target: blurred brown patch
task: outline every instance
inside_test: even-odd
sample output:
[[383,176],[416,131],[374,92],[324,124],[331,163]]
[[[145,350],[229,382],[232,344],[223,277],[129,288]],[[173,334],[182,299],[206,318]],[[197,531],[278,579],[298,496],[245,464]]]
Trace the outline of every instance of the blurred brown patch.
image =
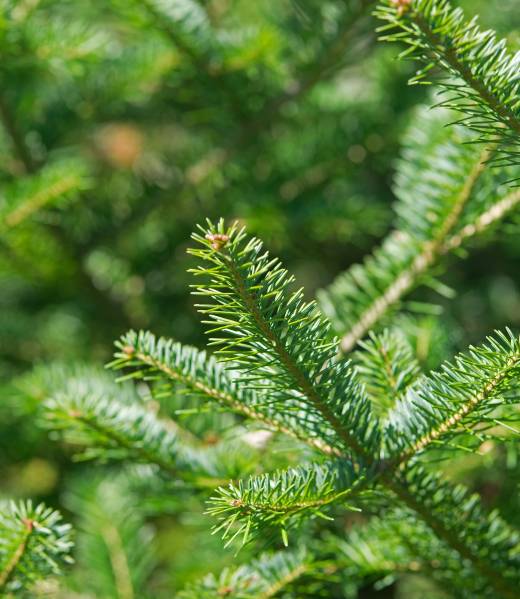
[[133,125],[122,123],[113,123],[104,126],[96,133],[95,140],[97,149],[103,159],[115,167],[125,169],[132,168],[143,152],[143,136],[139,129]]

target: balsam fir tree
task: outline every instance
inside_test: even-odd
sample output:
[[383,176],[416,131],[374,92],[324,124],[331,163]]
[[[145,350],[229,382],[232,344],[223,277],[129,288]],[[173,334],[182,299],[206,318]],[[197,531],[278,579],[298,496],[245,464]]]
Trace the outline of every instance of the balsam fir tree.
[[[477,238],[486,240],[512,216],[520,203],[518,151],[520,145],[519,57],[445,0],[389,0],[378,3],[354,1],[337,4],[333,16],[343,25],[326,50],[319,46],[302,69],[300,84],[255,111],[247,103],[247,87],[256,77],[223,69],[235,50],[214,36],[207,13],[196,3],[144,2],[130,17],[153,24],[188,58],[187,78],[194,68],[199,74],[200,90],[192,89],[196,101],[210,87],[241,124],[236,134],[189,169],[194,182],[232,160],[248,136],[259,134],[284,104],[316,85],[323,72],[336,67],[372,8],[383,22],[381,36],[405,45],[403,55],[415,57],[421,69],[412,82],[435,82],[429,105],[418,109],[403,141],[395,177],[395,227],[365,261],[349,269],[311,301],[278,259],[239,223],[209,219],[193,233],[193,292],[209,337],[208,352],[144,331],[123,334],[110,366],[120,377],[83,365],[58,364],[38,369],[22,383],[39,402],[39,421],[80,457],[100,462],[97,475],[75,482],[64,503],[79,519],[77,558],[87,569],[64,579],[63,593],[125,598],[158,596],[151,575],[161,562],[150,521],[160,522],[160,514],[189,512],[191,502],[203,499],[207,506],[206,524],[226,548],[256,557],[213,573],[177,592],[179,598],[355,597],[367,583],[381,589],[411,575],[432,581],[430,596],[516,598],[520,584],[520,537],[512,524],[448,474],[461,452],[479,454],[487,444],[505,445],[517,436],[520,336],[508,327],[453,357],[446,351],[441,364],[429,369],[419,349],[420,312],[433,309],[407,297],[424,286],[450,299],[453,293],[441,278],[450,255],[465,256]],[[4,594],[63,592],[44,588],[51,576],[66,569],[73,553],[70,529],[53,510],[28,503],[10,503],[0,511],[0,588]],[[4,124],[26,175],[5,204],[4,227],[16,228],[54,198],[68,196],[67,175],[76,193],[88,193],[89,179],[81,160],[51,181],[52,170],[16,132],[10,112],[4,108]],[[59,243],[65,243],[62,229],[44,221],[36,224]],[[78,277],[97,296],[84,265],[79,258]],[[243,98],[236,95],[236,77],[244,76]],[[124,13],[129,8],[114,2],[111,9]]]

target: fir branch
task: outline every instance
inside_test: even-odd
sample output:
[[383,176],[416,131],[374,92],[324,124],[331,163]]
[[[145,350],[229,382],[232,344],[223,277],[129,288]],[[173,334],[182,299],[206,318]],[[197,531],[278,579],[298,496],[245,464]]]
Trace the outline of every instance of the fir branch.
[[[429,576],[444,587],[448,585],[454,596],[469,599],[477,596],[490,599],[497,596],[495,591],[471,566],[469,561],[461,559],[459,553],[441,541],[425,523],[417,518],[413,512],[403,506],[388,509],[382,516],[372,518],[367,524],[353,528],[345,538],[330,537],[327,542],[327,549],[334,552],[344,573],[347,578],[375,580],[389,577],[391,582],[403,573],[421,573]],[[492,526],[504,533],[516,536],[500,519],[490,526],[490,520],[480,509],[478,498],[469,495],[463,488],[449,487],[438,479],[427,482],[424,478],[425,490],[433,491],[434,484],[440,484],[444,500],[451,505],[453,498],[460,502],[455,509],[463,527],[468,515],[463,513],[467,508],[471,513],[470,519],[487,522],[486,534],[491,534]],[[515,544],[505,545],[502,540],[492,539],[492,544],[497,547],[513,569],[518,568],[518,560],[510,553]],[[476,540],[475,531],[471,531],[471,537]],[[450,512],[446,508],[444,518]]]
[[466,22],[463,9],[451,7],[449,0],[414,0],[405,4],[401,10],[396,7],[396,3],[391,0],[382,4],[377,11],[378,16],[389,23],[380,30],[395,29],[399,30],[382,38],[391,41],[402,41],[410,47],[403,55],[411,54],[425,66],[413,81],[421,81],[434,66],[439,65],[453,78],[441,80],[440,84],[447,96],[442,105],[462,112],[461,122],[476,133],[480,142],[491,143],[499,142],[506,143],[502,157],[502,162],[518,164],[519,151],[518,144],[520,133],[520,105],[518,101],[520,85],[517,75],[520,62],[520,52],[513,56],[507,52],[505,40],[497,41],[494,31],[481,31],[476,18]]
[[485,212],[478,217],[474,223],[467,224],[455,234],[447,240],[441,249],[441,253],[446,254],[462,246],[466,240],[481,234],[503,219],[507,215],[516,209],[520,203],[520,190],[515,190],[505,197],[493,205]]
[[[272,381],[268,386],[279,398],[276,404],[280,410],[296,409],[307,416],[307,425],[312,436],[326,435],[327,443],[340,443],[359,457],[370,460],[375,454],[379,445],[376,419],[372,417],[370,404],[358,382],[355,373],[348,362],[336,359],[335,342],[329,342],[329,324],[321,317],[314,303],[305,303],[302,290],[292,292],[290,288],[293,280],[277,259],[271,259],[258,239],[246,240],[244,231],[233,226],[225,231],[223,220],[216,226],[208,221],[208,229],[200,228],[205,237],[197,234],[193,238],[204,247],[189,252],[212,266],[202,266],[193,270],[194,274],[211,279],[208,283],[196,285],[196,294],[208,297],[211,303],[199,305],[200,311],[209,316],[210,333],[219,333],[210,342],[220,347],[217,353],[235,361],[242,372],[242,379],[247,386],[265,388],[265,381]],[[327,434],[322,425],[332,428],[334,435]]]
[[[401,529],[394,530],[392,547],[377,545],[379,549],[400,555],[398,571],[407,571],[411,560],[402,556],[402,544],[408,542],[422,545],[421,562],[426,571],[439,568],[438,578],[442,580],[461,572],[460,557],[464,559],[465,578],[461,585],[471,580],[471,588],[486,597],[498,596],[512,599],[515,595],[515,582],[519,577],[518,535],[494,514],[486,515],[476,496],[470,496],[462,486],[454,487],[441,479],[425,473],[417,468],[408,469],[399,476],[390,464],[361,481],[355,480],[352,487],[330,493],[321,504],[317,498],[291,506],[292,497],[291,472],[283,473],[287,478],[285,485],[279,486],[277,477],[273,496],[280,492],[285,505],[271,511],[269,492],[268,476],[252,480],[260,497],[263,483],[264,500],[261,504],[250,500],[254,492],[252,487],[233,487],[218,497],[216,509],[210,513],[219,515],[223,520],[215,529],[222,530],[229,543],[241,534],[245,540],[272,525],[282,526],[283,539],[287,541],[287,528],[295,523],[293,516],[301,518],[310,514],[321,516],[321,508],[346,498],[354,502],[363,493],[379,484],[398,498],[405,507],[400,508]],[[393,559],[386,552],[383,559],[387,568]],[[492,552],[494,556],[494,564],[489,564],[486,558]],[[428,563],[433,553],[438,558],[435,564]],[[452,521],[454,517],[459,524],[454,532]],[[416,571],[422,567],[415,561],[412,569]]]
[[286,551],[262,555],[258,560],[254,560],[251,564],[243,565],[233,569],[227,568],[217,577],[209,575],[202,580],[191,584],[177,595],[177,599],[213,599],[217,597],[229,597],[229,599],[271,599],[289,587],[300,578],[317,567],[303,549],[295,551]]
[[368,340],[360,343],[360,350],[353,355],[353,360],[362,381],[367,389],[368,395],[379,415],[383,415],[401,399],[402,399],[412,384],[417,380],[421,373],[419,365],[413,354],[411,347],[403,336],[395,331],[386,329],[379,335],[371,333]]
[[[517,593],[517,586],[520,575],[520,561],[519,556],[520,538],[517,532],[512,529],[494,512],[486,514],[477,495],[470,495],[464,487],[451,485],[435,475],[427,473],[419,467],[409,468],[403,477],[394,479],[388,486],[415,514],[411,517],[415,523],[417,513],[436,536],[472,566],[473,572],[478,573],[479,579],[472,579],[471,570],[465,580],[472,580],[473,591],[489,598],[497,596],[513,599]],[[422,541],[423,532],[419,532],[415,537],[417,548]],[[449,570],[449,561],[446,557],[443,566]],[[426,549],[424,557],[432,555]],[[460,569],[460,563],[456,561],[456,567]]]
[[[316,318],[307,304],[298,304],[302,297],[300,292],[291,295],[286,292],[287,275],[278,262],[261,253],[261,246],[255,238],[248,243],[243,241],[243,233],[233,228],[226,231],[220,222],[218,229],[210,225],[205,238],[197,235],[196,239],[204,245],[206,249],[193,251],[195,255],[211,263],[211,267],[197,269],[196,273],[211,276],[213,282],[206,286],[197,286],[199,292],[211,298],[214,303],[201,306],[204,312],[210,314],[214,332],[223,335],[213,339],[215,343],[223,345],[223,355],[240,361],[240,368],[249,376],[261,370],[261,375],[252,380],[264,379],[270,375],[277,385],[299,384],[299,380],[287,366],[288,361],[304,365],[311,371],[329,378],[322,365],[333,363],[332,359],[313,361],[323,347],[319,330],[322,321],[318,320],[311,338],[306,329],[295,329],[300,335],[293,337],[295,331],[284,330],[294,322],[300,327],[307,327]],[[514,597],[514,591],[507,577],[489,567],[482,558],[480,551],[488,551],[473,544],[470,538],[453,534],[443,519],[442,512],[417,500],[416,493],[411,493],[409,481],[399,476],[398,468],[413,456],[409,455],[400,464],[390,460],[379,463],[364,451],[357,453],[357,447],[345,444],[345,449],[352,452],[357,458],[377,466],[365,480],[365,484],[356,487],[357,493],[378,483],[392,492],[423,520],[441,540],[467,560],[495,590],[505,597]],[[222,524],[230,528],[237,522],[238,529],[231,538],[239,534],[249,535],[249,528],[255,524],[247,519],[238,524],[242,516],[240,501],[234,504],[235,497],[226,497],[222,507],[229,515]],[[270,517],[269,506],[252,503],[253,508],[263,507],[260,517]],[[278,347],[280,343],[290,357],[283,356]],[[286,368],[279,374],[275,366],[280,363]],[[504,352],[495,347],[501,361]],[[294,339],[304,341],[305,349]],[[296,359],[291,354],[296,348],[298,352]],[[305,392],[305,387],[300,384],[300,390]],[[251,384],[251,377],[244,380]]]
[[[419,278],[431,268],[442,253],[443,243],[446,237],[456,223],[463,207],[469,199],[474,186],[483,171],[487,153],[483,153],[478,159],[456,198],[451,211],[446,217],[440,231],[434,239],[424,242],[410,264],[401,271],[398,275],[380,295],[376,295],[371,303],[359,316],[356,322],[342,338],[340,348],[345,353],[350,352],[356,344],[378,321],[385,313],[413,288]],[[381,253],[374,255],[373,267],[379,268],[378,262],[383,254],[392,256],[390,250],[394,249],[403,255],[405,259],[409,259],[402,246],[412,246],[414,240],[405,233],[397,232],[394,238],[389,240],[382,246]],[[373,266],[367,261],[367,269]]]
[[433,570],[439,567],[439,563],[433,556],[430,562],[423,560],[422,556],[408,548],[404,531],[404,526],[398,527],[398,522],[391,512],[385,513],[383,517],[372,517],[368,523],[351,528],[345,537],[330,536],[326,541],[327,552],[333,552],[339,565],[346,578],[358,580],[362,583],[368,578],[372,580],[389,576],[394,577],[402,573],[415,573]]
[[120,383],[116,382],[110,373],[101,367],[83,363],[52,362],[45,364],[41,364],[14,380],[13,384],[16,389],[20,401],[29,401],[34,404],[38,404],[60,392],[67,392],[71,395],[85,395],[92,394],[98,396],[117,396],[119,402],[124,405],[129,405],[141,401],[135,386],[128,382]]
[[516,170],[486,168],[491,155],[490,150],[481,151],[475,146],[467,143],[470,139],[468,132],[461,127],[446,128],[446,114],[421,111],[417,114],[417,121],[405,138],[403,154],[398,164],[395,189],[398,200],[395,208],[398,216],[395,230],[362,266],[356,265],[336,279],[330,287],[318,294],[320,305],[327,316],[332,320],[335,330],[343,335],[341,346],[342,352],[349,352],[387,313],[396,308],[403,297],[421,283],[437,286],[430,273],[449,251],[457,248],[470,234],[480,233],[506,215],[517,205],[516,196],[507,196],[505,182],[515,176]]
[[116,456],[118,452],[123,452],[123,456],[158,465],[171,475],[179,475],[176,460],[176,455],[179,443],[176,435],[157,420],[151,412],[138,405],[130,406],[121,406],[120,402],[93,393],[70,395],[64,392],[57,394],[43,404],[45,425],[55,431],[62,431],[68,441],[80,445],[94,445],[97,456],[108,455]]
[[34,528],[32,520],[23,520],[23,531],[19,540],[19,544],[15,548],[9,560],[5,565],[4,569],[0,573],[0,589],[4,588],[13,574],[19,563],[23,558],[26,551],[29,540]]
[[226,368],[204,352],[168,339],[157,338],[151,333],[129,331],[116,344],[119,350],[115,355],[115,359],[109,366],[115,369],[125,369],[132,372],[132,377],[141,376],[146,379],[158,375],[173,386],[181,385],[194,396],[203,400],[211,400],[234,412],[262,425],[273,431],[290,436],[322,452],[331,455],[338,451],[319,438],[311,438],[298,428],[297,418],[292,416],[284,418],[269,405],[262,401],[254,390],[241,388],[238,383],[239,375],[230,368]]
[[244,544],[261,532],[265,533],[266,529],[282,530],[283,540],[287,544],[287,528],[295,524],[297,518],[317,516],[325,517],[320,510],[335,502],[343,501],[356,491],[357,486],[364,486],[365,478],[363,474],[357,473],[352,464],[345,460],[308,465],[249,478],[246,482],[231,483],[226,487],[217,488],[217,495],[211,498],[208,513],[216,517],[219,522],[214,527],[214,532],[222,531],[222,535],[229,545],[236,537],[241,537]]
[[47,164],[38,173],[20,179],[15,183],[8,186],[2,191],[2,202],[0,202],[0,223],[7,229],[15,227],[43,208],[60,203],[65,199],[76,196],[89,185],[85,166],[81,161],[69,159]]
[[[57,394],[43,404],[45,424],[53,430],[62,434],[67,441],[87,448],[83,455],[87,458],[102,458],[131,459],[157,465],[169,475],[202,487],[224,484],[239,472],[243,474],[249,473],[250,452],[244,451],[245,447],[223,443],[221,446],[206,448],[187,444],[187,435],[178,428],[160,419],[146,407],[138,404],[122,405],[119,401],[100,394],[77,391],[71,394],[70,390]],[[227,460],[221,460],[225,453]]]
[[[462,426],[465,433],[484,423],[487,414],[507,402],[507,390],[516,387],[516,379],[520,373],[520,338],[507,329],[506,334],[498,333],[495,338],[489,337],[486,343],[478,347],[470,347],[469,352],[456,357],[453,364],[445,363],[440,371],[422,379],[417,387],[408,393],[389,415],[384,435],[391,453],[399,452],[398,462],[408,461],[436,441],[445,440],[460,431]],[[517,402],[514,394],[511,401]]]
[[34,508],[31,502],[17,503],[12,503],[0,505],[0,592],[7,592],[17,588],[20,584],[28,585],[47,576],[60,574],[63,566],[72,562],[70,555],[72,544],[69,525],[63,523],[59,513],[40,504]]

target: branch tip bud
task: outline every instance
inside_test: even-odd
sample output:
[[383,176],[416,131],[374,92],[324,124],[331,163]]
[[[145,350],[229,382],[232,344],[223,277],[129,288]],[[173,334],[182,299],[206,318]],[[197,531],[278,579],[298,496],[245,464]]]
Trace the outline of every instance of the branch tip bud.
[[211,242],[211,247],[216,251],[220,251],[226,245],[229,240],[229,236],[225,234],[215,234],[209,233],[204,237]]
[[392,5],[396,6],[398,16],[401,17],[407,12],[411,6],[412,2],[412,0],[390,0]]

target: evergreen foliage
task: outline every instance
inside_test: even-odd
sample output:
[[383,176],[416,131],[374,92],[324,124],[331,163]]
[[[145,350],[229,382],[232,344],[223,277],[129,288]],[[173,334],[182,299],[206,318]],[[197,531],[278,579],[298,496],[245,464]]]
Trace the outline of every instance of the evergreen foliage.
[[157,565],[156,549],[153,542],[155,537],[153,527],[145,521],[145,513],[128,478],[120,474],[113,477],[90,477],[76,483],[73,490],[66,498],[66,505],[78,518],[78,559],[83,567],[75,591],[80,592],[90,591],[93,595],[116,599],[122,597],[147,596],[147,583],[153,570]]
[[518,137],[520,133],[520,107],[518,97],[520,89],[517,75],[520,61],[520,54],[511,55],[504,40],[498,40],[494,31],[480,29],[476,18],[467,21],[462,9],[453,7],[448,0],[414,0],[410,2],[389,0],[379,9],[379,16],[390,23],[381,30],[386,31],[388,27],[399,29],[384,39],[404,41],[409,47],[403,55],[414,54],[422,63],[422,68],[412,81],[420,82],[433,67],[439,66],[445,70],[448,77],[439,82],[446,95],[441,104],[462,112],[460,122],[477,134],[476,141],[499,144],[501,161],[505,163],[518,163]]
[[[244,385],[269,391],[270,403],[276,400],[278,411],[301,411],[300,421],[305,420],[308,436],[325,438],[331,445],[373,454],[379,442],[376,426],[371,417],[371,407],[348,362],[336,359],[336,342],[329,340],[329,326],[319,313],[315,304],[304,302],[303,290],[292,291],[290,286],[294,281],[276,258],[271,259],[258,239],[247,239],[244,230],[237,230],[236,226],[226,229],[221,220],[216,226],[209,222],[204,235],[195,234],[194,239],[204,247],[190,252],[208,264],[193,271],[196,276],[206,276],[210,281],[196,285],[196,295],[209,296],[211,303],[199,305],[200,311],[208,316],[209,333],[223,335],[210,338],[210,344],[217,345],[217,353],[235,361],[243,374],[242,381]],[[345,432],[341,425],[348,418],[351,432]]]
[[409,454],[416,454],[441,439],[461,433],[478,435],[478,429],[485,431],[489,424],[495,425],[497,413],[505,409],[509,402],[517,403],[520,356],[519,338],[508,331],[489,338],[486,343],[478,347],[472,347],[467,354],[456,356],[452,364],[445,363],[440,370],[422,379],[415,389],[413,385],[404,398],[389,413],[385,433],[389,446]]
[[409,389],[421,374],[420,366],[408,341],[402,333],[385,329],[380,335],[372,334],[369,339],[359,344],[363,351],[356,352],[354,359],[360,377],[376,410],[385,415],[400,400],[406,396]]
[[210,448],[198,447],[191,434],[184,431],[172,421],[162,420],[147,407],[136,402],[125,406],[116,398],[97,394],[93,392],[82,393],[76,385],[43,403],[43,412],[46,425],[56,432],[61,432],[68,442],[86,448],[82,457],[91,458],[99,457],[130,460],[156,465],[171,475],[204,485],[213,478],[217,481],[226,480],[247,471],[248,453],[240,443],[223,442]]
[[[218,518],[219,524],[215,527],[215,531],[222,531],[223,538],[229,537],[228,544],[240,535],[245,543],[251,536],[272,528],[281,530],[283,544],[288,545],[286,524],[293,524],[298,515],[315,516],[326,518],[323,511],[328,504],[345,499],[354,491],[356,484],[362,484],[363,476],[355,472],[351,464],[344,460],[322,464],[311,464],[268,475],[264,474],[236,484],[230,483],[228,487],[218,489],[219,494],[211,499],[208,512]],[[240,524],[234,531],[233,526],[238,520]]]
[[[380,591],[413,575],[432,582],[432,597],[516,599],[520,585],[520,535],[515,518],[492,508],[490,498],[459,482],[455,466],[463,453],[479,464],[490,447],[503,453],[517,444],[519,414],[520,336],[511,325],[456,353],[445,347],[441,330],[426,358],[411,330],[420,313],[435,314],[455,293],[443,278],[452,255],[468,256],[476,242],[489,243],[495,230],[505,231],[520,203],[518,145],[520,141],[519,58],[491,31],[484,31],[447,0],[350,0],[298,2],[271,9],[273,22],[263,28],[240,27],[240,17],[219,20],[219,3],[185,0],[115,1],[83,9],[93,26],[83,26],[71,3],[6,2],[1,15],[7,26],[6,63],[0,67],[0,114],[11,164],[1,168],[0,227],[5,239],[1,276],[13,301],[32,287],[21,275],[38,247],[38,295],[54,280],[70,285],[70,293],[88,296],[88,323],[94,330],[99,306],[113,318],[107,328],[134,325],[118,342],[108,372],[70,359],[37,367],[3,388],[9,406],[33,416],[65,455],[84,463],[75,474],[67,470],[64,504],[77,526],[77,570],[63,567],[72,562],[71,528],[55,510],[23,500],[0,504],[0,594],[11,595],[97,596],[118,599],[175,596],[179,599],[361,597],[366,585]],[[413,114],[394,169],[395,220],[393,228],[365,261],[350,267],[312,301],[289,269],[265,247],[285,248],[275,240],[290,232],[288,245],[319,246],[320,227],[300,224],[320,219],[324,228],[336,219],[321,184],[330,178],[354,194],[335,156],[336,105],[345,110],[340,87],[331,85],[335,73],[356,63],[373,42],[369,27],[371,8],[385,22],[383,40],[399,41],[422,65],[412,82],[422,82],[440,67],[441,76],[433,79],[443,96],[439,107],[421,106]],[[194,247],[188,250],[193,294],[209,339],[207,351],[141,329],[148,323],[140,268],[149,275],[146,286],[170,277],[168,235],[194,220],[183,202],[201,193],[201,209],[210,216],[192,235]],[[249,171],[275,185],[286,203],[313,191],[324,196],[297,225],[279,224],[280,207],[263,207],[261,193],[240,213],[236,196],[255,187],[244,173]],[[118,124],[122,95],[137,123],[150,118],[159,142],[153,151],[144,150],[139,128]],[[175,578],[175,560],[203,561],[208,543],[216,543],[209,574],[199,578],[199,563],[185,586]],[[323,115],[313,132],[317,155],[326,146],[323,163],[308,166],[298,124]],[[64,152],[69,130],[80,130],[86,114],[99,129],[90,142]],[[11,86],[31,77],[46,94],[30,93],[19,107]],[[195,547],[183,549],[178,528],[199,528]],[[1,359],[16,364],[37,358],[12,346]],[[378,111],[360,99],[358,135],[367,140],[362,117]],[[20,323],[12,338],[30,340],[32,322]],[[149,306],[160,322],[171,294]],[[363,163],[364,146],[350,146],[351,164]],[[257,151],[272,144],[273,163],[257,160]],[[62,337],[82,337],[65,317]],[[255,227],[257,209],[276,216]],[[241,219],[216,218],[223,195],[222,213],[245,214]],[[177,123],[164,135],[161,112]],[[286,46],[277,29],[283,26],[295,39]],[[237,550],[235,565],[223,556],[230,545]],[[164,198],[174,191],[179,205],[165,207]],[[124,232],[114,245],[109,240],[117,226]],[[182,315],[173,315],[182,339]],[[180,225],[167,222],[178,211]]]
[[[344,352],[350,352],[358,341],[388,313],[401,305],[403,296],[421,284],[431,286],[442,294],[451,293],[435,277],[437,267],[445,254],[459,249],[470,238],[495,225],[519,204],[520,194],[506,183],[516,176],[517,169],[509,167],[490,169],[488,165],[490,151],[468,143],[471,139],[466,129],[459,126],[448,128],[444,127],[451,117],[435,110],[428,114],[423,110],[417,114],[417,119],[405,139],[405,148],[399,162],[395,185],[397,221],[395,229],[362,265],[356,265],[338,277],[330,287],[319,294],[320,305],[332,322],[336,331],[343,336],[341,346]],[[422,306],[408,306],[420,310]]]
[[63,522],[59,513],[41,504],[35,507],[30,502],[12,503],[4,503],[0,509],[0,590],[3,595],[22,590],[36,580],[49,576],[59,574],[64,566],[72,562],[71,555],[72,543],[70,525]]
[[308,559],[303,551],[297,552],[282,552],[264,556],[248,565],[233,569],[226,569],[217,577],[209,575],[179,594],[177,599],[209,599],[214,597],[230,595],[242,599],[252,598],[263,599],[268,599],[276,596],[290,588],[293,582],[303,576],[309,568]]

